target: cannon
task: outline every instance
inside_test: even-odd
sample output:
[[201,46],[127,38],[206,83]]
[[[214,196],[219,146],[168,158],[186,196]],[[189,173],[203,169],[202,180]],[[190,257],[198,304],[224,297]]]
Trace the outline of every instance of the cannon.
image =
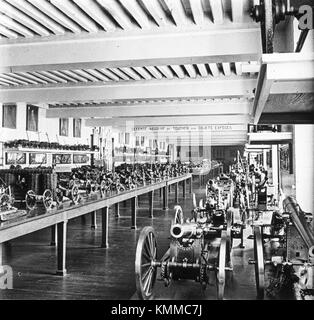
[[[230,228],[228,229],[227,225],[214,225],[207,221],[184,220],[183,212],[181,206],[175,206],[175,215],[170,230],[170,244],[169,248],[160,260],[157,259],[157,242],[155,232],[153,228],[149,226],[142,229],[137,243],[135,265],[136,287],[139,298],[145,300],[152,298],[154,286],[156,281],[158,268],[160,268],[160,277],[164,282],[165,286],[169,286],[172,281],[177,281],[181,279],[186,279],[193,280],[200,283],[202,290],[205,290],[209,280],[209,272],[214,272],[216,276],[217,292],[218,299],[223,299],[226,279],[226,271],[232,271]],[[217,249],[217,238],[221,238]]]
[[84,191],[85,192],[87,196],[93,194],[94,192],[94,194],[99,192],[101,197],[105,197],[105,196],[107,189],[106,184],[103,178],[103,174],[102,170],[97,168],[93,168],[89,166],[84,166],[80,168],[76,168],[72,170],[72,179],[74,180],[80,191]]
[[58,204],[53,200],[53,194],[51,190],[50,189],[46,189],[42,195],[38,195],[32,190],[28,190],[25,197],[26,207],[31,210],[35,208],[38,202],[42,202],[46,210],[50,210],[51,209]]
[[[253,223],[254,245],[254,259],[250,259],[249,263],[255,265],[255,273],[257,296],[259,299],[263,299],[266,291],[268,297],[274,298],[284,295],[289,295],[289,298],[303,299],[307,295],[314,296],[314,235],[310,223],[312,215],[302,211],[295,199],[291,197],[288,197],[283,200],[283,212],[275,211],[260,213],[263,217]],[[265,273],[265,268],[268,268],[269,284],[266,284]]]
[[54,198],[56,201],[58,206],[63,203],[64,199],[65,198],[71,201],[71,203],[75,205],[79,203],[80,201],[79,187],[73,179],[67,180],[69,179],[59,179],[55,191]]

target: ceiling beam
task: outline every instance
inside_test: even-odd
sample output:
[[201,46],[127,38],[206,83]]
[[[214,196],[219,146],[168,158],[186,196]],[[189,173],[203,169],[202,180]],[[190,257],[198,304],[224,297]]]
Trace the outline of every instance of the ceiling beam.
[[120,118],[108,119],[102,118],[86,119],[85,125],[90,127],[109,126],[129,126],[152,125],[150,126],[157,125],[169,126],[178,125],[196,125],[227,124],[245,124],[249,123],[251,119],[248,115],[227,115],[223,116],[217,115],[213,115],[209,116],[196,116],[156,117],[152,117]]
[[[262,57],[262,64],[258,78],[256,92],[253,105],[254,124],[258,123],[267,103],[270,93],[275,94],[296,93],[300,94],[314,91],[314,73],[313,69],[314,61],[314,53],[287,53],[265,54]],[[299,112],[297,103],[295,112]],[[287,89],[292,91],[287,92]]]
[[71,107],[65,106],[49,108],[47,111],[47,118],[68,118],[72,117],[87,118],[93,117],[97,118],[104,117],[134,117],[139,116],[144,117],[153,116],[157,116],[192,115],[210,115],[219,114],[223,115],[232,114],[250,114],[252,102],[248,101],[238,102],[231,100],[227,103],[224,99],[222,102],[210,102],[206,101],[194,102],[181,102],[179,101],[175,103],[171,102],[167,103],[150,103],[130,105],[128,104],[122,105],[118,104],[114,105],[99,105],[95,106],[91,105],[82,105],[75,107]]
[[139,35],[128,31],[118,34],[100,33],[79,36],[62,40],[62,35],[57,38],[48,38],[43,41],[31,41],[12,43],[3,43],[0,47],[0,72],[11,72],[44,70],[81,69],[115,67],[123,67],[167,65],[228,62],[258,60],[261,53],[260,29],[251,27],[243,29],[209,30],[160,32],[144,31]]
[[125,81],[117,83],[105,83],[95,84],[87,83],[83,85],[74,84],[48,85],[44,87],[32,86],[13,88],[0,88],[1,101],[4,103],[25,102],[34,103],[74,102],[81,101],[97,101],[118,100],[175,99],[203,98],[242,97],[252,98],[254,89],[256,85],[256,78],[238,77],[228,77],[228,79],[215,78],[211,79],[200,78],[194,79],[182,79],[139,81]]

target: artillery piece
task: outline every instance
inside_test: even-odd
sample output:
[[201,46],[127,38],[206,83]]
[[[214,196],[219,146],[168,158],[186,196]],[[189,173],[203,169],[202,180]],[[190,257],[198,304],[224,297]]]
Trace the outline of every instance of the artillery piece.
[[206,219],[193,219],[184,221],[182,209],[180,206],[175,206],[175,216],[172,222],[170,233],[171,239],[169,248],[162,258],[158,262],[157,257],[157,243],[154,229],[150,226],[146,227],[141,231],[137,245],[135,263],[136,285],[139,298],[146,300],[152,297],[157,274],[157,268],[160,268],[160,276],[163,280],[166,286],[170,285],[171,281],[176,281],[180,279],[186,279],[193,280],[200,283],[203,290],[206,288],[209,278],[208,272],[212,271],[216,273],[217,293],[218,299],[223,299],[226,279],[226,271],[232,271],[231,254],[231,236],[230,223],[216,224]]
[[243,230],[245,227],[244,219],[246,214],[242,210],[242,208],[237,208],[233,206],[234,192],[234,181],[225,175],[224,175],[217,179],[213,180],[209,180],[206,186],[206,195],[205,204],[203,205],[202,199],[198,208],[196,208],[196,200],[194,200],[194,212],[201,212],[205,213],[209,216],[217,215],[218,214],[222,215],[222,213],[227,212],[230,216],[232,239],[241,239],[240,248],[244,248],[243,234]]
[[56,190],[55,191],[55,198],[57,202],[57,205],[60,205],[64,200],[64,198],[68,199],[72,202],[71,203],[75,205],[79,203],[80,201],[79,187],[78,186],[73,179],[67,180],[69,179],[59,179]]
[[64,202],[64,197],[70,200],[74,204],[78,204],[80,200],[79,189],[77,185],[75,184],[74,180],[63,179],[59,179],[56,189],[53,191],[50,189],[45,189],[42,195],[38,195],[32,190],[28,190],[25,197],[26,207],[31,210],[35,208],[38,203],[43,203],[46,210],[50,210],[54,207],[57,207]]
[[[268,296],[273,297],[279,294],[293,293],[294,297],[298,299],[303,299],[307,296],[314,296],[314,234],[310,224],[312,215],[302,211],[295,200],[288,196],[283,202],[283,214],[278,211],[259,212],[263,219],[259,219],[253,223],[254,243],[254,259],[248,262],[255,265],[255,272],[257,295],[258,299],[263,299],[266,291]],[[274,275],[268,286],[266,286],[265,275],[265,270],[266,266],[270,268],[269,274]],[[294,268],[298,269],[297,273]]]
[[32,190],[28,190],[25,197],[26,207],[31,210],[35,208],[38,202],[42,202],[46,210],[50,210],[51,209],[58,204],[54,201],[52,192],[50,189],[46,189],[43,193],[42,195],[38,195]]
[[86,166],[76,169],[73,170],[72,178],[75,182],[79,189],[79,191],[84,191],[87,196],[94,194],[99,192],[101,197],[105,197],[106,191],[107,190],[105,181],[100,177],[102,177],[102,173],[100,169],[92,168],[88,166]]

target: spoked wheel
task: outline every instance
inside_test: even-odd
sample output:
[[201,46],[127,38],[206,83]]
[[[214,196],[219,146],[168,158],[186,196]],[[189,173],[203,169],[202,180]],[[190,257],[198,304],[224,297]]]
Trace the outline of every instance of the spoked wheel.
[[27,192],[25,198],[26,203],[26,207],[31,210],[35,208],[36,204],[36,193],[35,195],[34,191],[30,190],[28,191]]
[[4,193],[0,195],[0,206],[1,208],[5,208],[7,209],[9,208],[11,204],[11,200],[8,194]]
[[175,212],[175,214],[174,218],[172,222],[172,224],[183,224],[184,222],[184,217],[182,207],[178,205],[177,204],[174,208]]
[[57,188],[55,193],[55,197],[57,202],[57,206],[58,205],[62,204],[63,200],[63,194],[62,190],[61,190],[58,188]]
[[51,209],[53,205],[53,195],[51,190],[50,189],[46,189],[43,194],[43,202],[46,209],[47,210]]
[[79,193],[79,189],[77,185],[74,184],[71,190],[71,199],[74,204],[78,204],[79,202],[80,197]]
[[92,186],[90,180],[87,180],[85,186],[85,190],[87,195],[90,195],[92,191]]
[[264,260],[263,245],[263,241],[261,229],[259,226],[255,226],[254,231],[254,246],[255,274],[256,282],[257,294],[257,298],[260,299],[264,299],[265,282],[264,267]]
[[157,271],[157,267],[152,264],[156,261],[157,253],[157,245],[154,230],[152,227],[145,227],[141,232],[139,238],[136,251],[135,268],[136,283],[137,293],[140,299],[147,300],[152,297],[154,284],[155,284]]
[[100,184],[100,189],[101,197],[102,197],[104,198],[106,194],[107,188],[106,183],[103,179]]
[[226,272],[225,268],[227,265],[227,257],[228,253],[227,246],[227,234],[226,230],[223,230],[221,234],[221,240],[219,252],[218,263],[217,287],[217,296],[219,300],[222,300],[224,296],[224,292],[226,279]]
[[233,246],[232,228],[233,220],[234,222],[233,216],[233,212],[230,210],[228,210],[227,213],[227,227],[226,231],[227,239],[227,249],[230,254],[228,258],[227,256],[228,262],[231,261],[231,256],[230,258],[232,248]]

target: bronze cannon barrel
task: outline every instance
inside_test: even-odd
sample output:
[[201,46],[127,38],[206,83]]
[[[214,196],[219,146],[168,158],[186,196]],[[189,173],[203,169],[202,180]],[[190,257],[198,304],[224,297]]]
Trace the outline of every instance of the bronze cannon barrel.
[[309,249],[313,246],[314,246],[314,236],[311,230],[309,225],[306,221],[305,217],[303,213],[295,199],[291,197],[287,197],[283,202],[283,208],[285,212],[289,213],[291,219],[304,241]]
[[198,226],[196,223],[185,223],[183,224],[175,224],[171,226],[170,233],[172,237],[177,239],[182,238],[193,237],[197,237],[201,235],[202,231]]

